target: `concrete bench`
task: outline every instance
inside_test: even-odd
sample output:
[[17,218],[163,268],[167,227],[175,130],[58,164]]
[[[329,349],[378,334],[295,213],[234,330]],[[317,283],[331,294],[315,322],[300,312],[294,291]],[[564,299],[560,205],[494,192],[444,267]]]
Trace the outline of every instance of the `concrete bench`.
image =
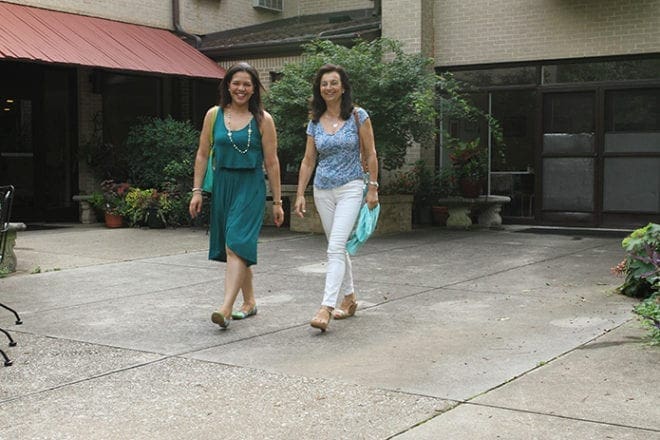
[[502,219],[500,215],[502,205],[511,201],[510,197],[506,196],[490,195],[487,196],[483,195],[476,198],[450,197],[438,200],[438,205],[444,205],[448,207],[449,216],[446,224],[448,228],[459,229],[469,229],[472,225],[470,214],[478,214],[478,225],[485,228],[500,227],[502,224]]
[[0,264],[0,268],[11,273],[16,271],[17,263],[17,258],[14,251],[14,248],[18,231],[22,231],[26,229],[26,225],[23,223],[8,223],[8,229],[6,232],[7,236],[6,239],[4,255]]

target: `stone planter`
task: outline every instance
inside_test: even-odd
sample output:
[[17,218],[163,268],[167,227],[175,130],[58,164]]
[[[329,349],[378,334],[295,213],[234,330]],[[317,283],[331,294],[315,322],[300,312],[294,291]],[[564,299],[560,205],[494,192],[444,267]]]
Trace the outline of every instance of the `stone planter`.
[[408,232],[412,230],[412,217],[413,195],[409,194],[392,194],[390,195],[379,195],[379,199],[381,207],[378,224],[374,234],[383,234],[397,232]]
[[[397,232],[406,232],[412,230],[412,215],[413,195],[402,194],[400,195],[379,195],[381,209],[377,227],[374,233],[376,235]],[[309,193],[306,197],[306,214],[304,218],[300,218],[294,214],[291,215],[290,230],[296,232],[309,232],[322,234],[324,233],[318,213],[315,208],[313,196]]]

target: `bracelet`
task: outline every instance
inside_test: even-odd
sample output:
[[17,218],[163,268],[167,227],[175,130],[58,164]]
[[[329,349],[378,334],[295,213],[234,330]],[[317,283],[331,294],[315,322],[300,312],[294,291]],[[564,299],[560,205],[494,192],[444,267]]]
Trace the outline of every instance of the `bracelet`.
[[379,188],[379,183],[376,181],[368,181],[368,185],[373,186],[377,188]]
[[275,205],[282,205],[282,200],[276,200],[278,201],[273,201],[272,204]]
[[204,190],[200,187],[193,187],[191,191],[191,192],[195,193],[193,192],[201,192]]

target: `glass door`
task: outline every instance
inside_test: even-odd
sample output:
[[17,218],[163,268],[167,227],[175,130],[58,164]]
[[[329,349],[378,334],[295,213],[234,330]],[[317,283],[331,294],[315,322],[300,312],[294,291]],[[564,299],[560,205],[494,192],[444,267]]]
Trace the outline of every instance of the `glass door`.
[[605,110],[603,168],[603,222],[612,226],[636,224],[641,226],[650,221],[659,221],[660,217],[660,88],[613,90],[606,91],[604,96]]
[[77,159],[75,147],[77,140],[75,109],[75,69],[15,62],[0,62],[0,140],[0,184],[12,184],[16,189],[12,212],[13,221],[31,223],[38,222],[77,221],[77,206],[72,199],[72,195],[77,193]]
[[510,90],[508,91],[494,91],[490,93],[490,113],[500,124],[502,131],[502,142],[491,141],[490,194],[507,196],[511,197],[511,202],[503,205],[501,215],[509,222],[528,222],[533,219],[535,210],[535,142],[537,121],[536,116],[537,95],[535,90]]
[[546,93],[543,97],[543,124],[541,148],[541,195],[541,221],[550,224],[568,224],[589,226],[597,224],[595,192],[597,165],[597,148],[595,115],[596,91],[576,92]]
[[34,170],[33,111],[32,99],[23,99],[14,95],[5,95],[0,97],[0,184],[6,185],[11,183],[16,189],[14,201],[14,213],[22,208],[33,204],[35,190],[34,186],[35,176]]

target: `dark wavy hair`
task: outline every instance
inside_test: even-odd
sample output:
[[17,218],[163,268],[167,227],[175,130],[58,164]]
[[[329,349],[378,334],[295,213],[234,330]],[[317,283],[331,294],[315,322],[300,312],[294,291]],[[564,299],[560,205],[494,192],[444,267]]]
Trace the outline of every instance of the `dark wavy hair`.
[[343,120],[347,120],[351,116],[353,109],[352,95],[350,81],[344,68],[340,65],[326,64],[319,68],[315,76],[313,87],[313,95],[310,106],[311,117],[313,122],[317,123],[322,115],[327,109],[326,103],[321,95],[320,89],[322,76],[327,73],[332,72],[336,72],[340,75],[341,84],[344,89],[341,100],[340,109],[340,116]]
[[261,90],[264,89],[256,69],[247,63],[240,62],[231,66],[227,71],[219,86],[220,101],[220,105],[224,110],[232,101],[231,95],[229,91],[229,86],[234,75],[238,72],[245,72],[250,75],[253,86],[253,93],[248,102],[248,108],[258,122],[256,123],[261,123],[264,113],[263,104],[261,98]]

